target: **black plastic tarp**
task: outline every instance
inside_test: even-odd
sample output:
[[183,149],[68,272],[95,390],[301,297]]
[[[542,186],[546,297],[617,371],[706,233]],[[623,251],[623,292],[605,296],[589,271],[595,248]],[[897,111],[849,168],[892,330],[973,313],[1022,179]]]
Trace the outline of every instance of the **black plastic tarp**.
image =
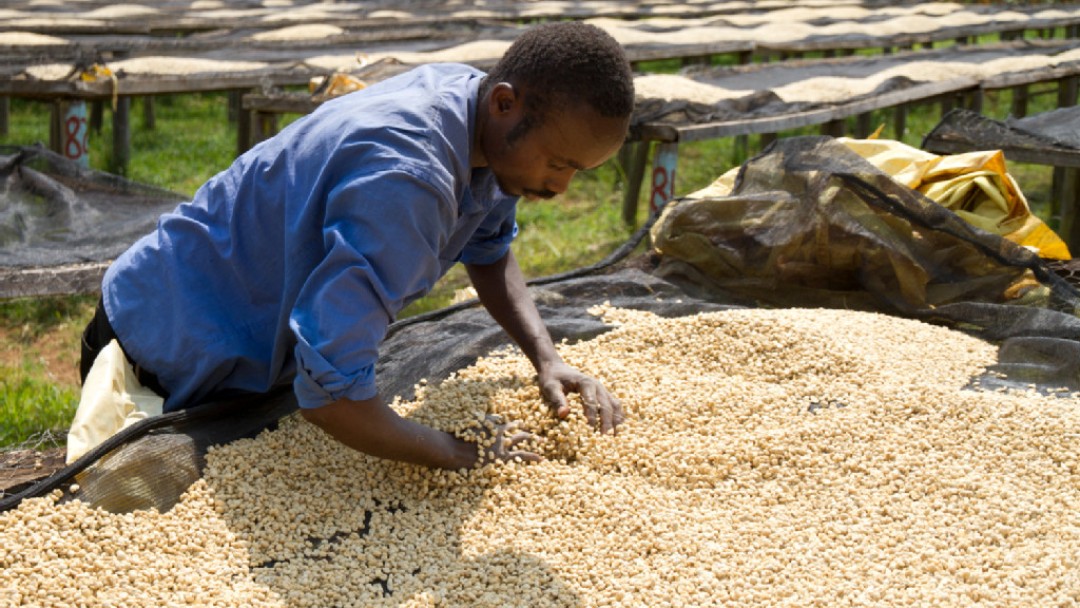
[[[982,232],[920,194],[899,185],[834,139],[809,137],[781,140],[745,164],[730,196],[675,200],[653,225],[647,225],[602,264],[531,282],[532,293],[555,340],[587,340],[609,329],[588,310],[601,302],[673,317],[734,307],[833,307],[867,310],[914,318],[968,332],[1001,345],[999,363],[971,385],[976,388],[1037,385],[1049,394],[1059,389],[1080,390],[1080,294],[1032,253],[990,233]],[[39,496],[79,479],[81,499],[117,512],[150,507],[168,509],[199,474],[208,446],[259,432],[295,410],[295,401],[287,391],[261,398],[208,404],[138,422],[56,475],[0,503],[0,512],[15,507],[24,497]],[[377,376],[383,398],[409,398],[421,379],[436,383],[510,341],[485,310],[470,302],[395,322],[381,348]],[[636,245],[651,231],[654,246],[639,254]]]

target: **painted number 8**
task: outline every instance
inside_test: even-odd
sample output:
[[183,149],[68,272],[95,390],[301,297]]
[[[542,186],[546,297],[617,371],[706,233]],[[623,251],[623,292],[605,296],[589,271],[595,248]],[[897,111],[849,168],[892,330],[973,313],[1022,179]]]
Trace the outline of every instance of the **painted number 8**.
[[76,111],[69,113],[65,120],[65,138],[63,146],[64,153],[67,158],[74,160],[81,160],[88,152],[88,135],[87,120],[84,112],[82,116]]

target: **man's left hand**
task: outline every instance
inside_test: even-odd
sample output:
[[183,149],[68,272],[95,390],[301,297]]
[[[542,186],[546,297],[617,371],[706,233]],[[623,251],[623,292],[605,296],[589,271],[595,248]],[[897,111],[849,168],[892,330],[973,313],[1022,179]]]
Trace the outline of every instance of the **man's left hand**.
[[625,420],[621,402],[607,391],[599,381],[562,362],[558,362],[546,368],[538,374],[538,382],[542,396],[559,418],[566,418],[570,412],[566,394],[576,392],[581,396],[585,416],[590,425],[597,428],[603,433],[617,433],[617,427]]

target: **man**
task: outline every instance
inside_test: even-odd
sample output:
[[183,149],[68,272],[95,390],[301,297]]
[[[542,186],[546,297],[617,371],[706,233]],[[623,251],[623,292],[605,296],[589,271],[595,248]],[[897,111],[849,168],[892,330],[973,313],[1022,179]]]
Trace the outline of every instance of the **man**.
[[[112,264],[103,280],[101,305],[84,334],[82,372],[84,380],[98,352],[115,336],[142,383],[163,397],[166,412],[235,393],[262,393],[291,382],[304,417],[350,447],[375,456],[452,469],[470,467],[477,461],[477,446],[399,416],[378,396],[374,374],[379,345],[390,322],[404,306],[426,293],[455,262],[463,262],[481,301],[534,364],[542,393],[560,418],[568,415],[566,392],[580,392],[587,418],[603,432],[614,432],[623,417],[621,404],[596,381],[561,361],[530,297],[509,245],[516,233],[515,208],[518,198],[549,198],[565,191],[576,171],[597,167],[613,155],[624,140],[633,106],[632,72],[620,46],[601,29],[580,23],[553,23],[522,33],[489,75],[460,64],[427,65],[327,103],[237,159],[230,168],[213,178]],[[493,445],[496,458],[539,459],[517,445],[526,436],[500,425]]]

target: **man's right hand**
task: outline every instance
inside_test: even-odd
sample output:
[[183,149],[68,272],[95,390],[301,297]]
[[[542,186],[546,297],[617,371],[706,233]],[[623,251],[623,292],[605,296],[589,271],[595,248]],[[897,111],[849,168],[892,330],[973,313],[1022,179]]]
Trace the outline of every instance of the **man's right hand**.
[[500,415],[487,415],[483,424],[468,431],[475,435],[469,439],[471,444],[479,443],[484,446],[481,457],[478,464],[482,465],[495,461],[512,461],[516,459],[526,462],[538,462],[544,460],[543,456],[526,449],[520,449],[526,442],[536,439],[535,435],[524,431],[518,431],[518,422],[504,422]]

